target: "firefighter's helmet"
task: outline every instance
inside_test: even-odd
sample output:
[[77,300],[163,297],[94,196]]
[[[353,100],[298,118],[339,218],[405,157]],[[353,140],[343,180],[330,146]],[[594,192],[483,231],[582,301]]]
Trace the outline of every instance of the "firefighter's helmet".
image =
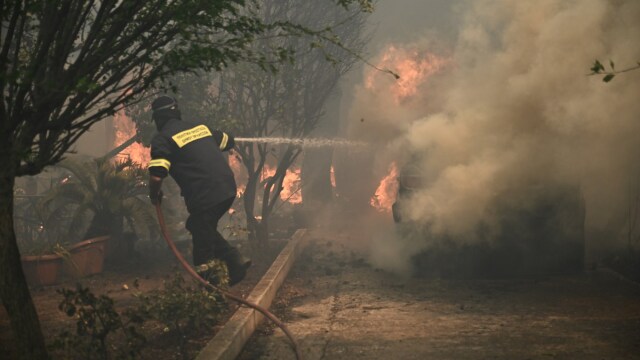
[[152,118],[154,121],[158,130],[159,130],[171,119],[181,119],[181,114],[178,108],[178,104],[175,98],[166,95],[162,95],[154,100],[151,105],[152,113]]
[[151,107],[153,112],[159,111],[165,109],[170,109],[172,110],[177,109],[178,105],[176,99],[172,97],[164,95],[162,95],[154,100],[152,103]]

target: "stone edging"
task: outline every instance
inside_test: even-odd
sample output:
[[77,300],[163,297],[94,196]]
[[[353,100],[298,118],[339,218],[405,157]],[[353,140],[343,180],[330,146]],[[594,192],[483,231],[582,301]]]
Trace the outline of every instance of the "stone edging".
[[[262,314],[253,309],[245,307],[240,307],[218,333],[207,344],[197,356],[195,360],[233,360],[240,354],[246,342],[264,318]],[[246,299],[265,308],[269,308],[275,296],[277,291],[284,281],[290,269],[296,258],[301,252],[306,242],[306,229],[299,229],[294,235],[259,282]]]

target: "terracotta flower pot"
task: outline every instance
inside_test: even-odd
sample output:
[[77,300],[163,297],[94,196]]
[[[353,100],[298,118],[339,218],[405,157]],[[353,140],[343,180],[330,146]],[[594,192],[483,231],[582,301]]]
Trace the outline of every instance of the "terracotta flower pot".
[[28,283],[31,285],[40,286],[44,286],[57,284],[60,270],[63,264],[63,260],[61,256],[53,254],[46,254],[48,255],[29,256],[29,255],[21,257],[23,270]]
[[107,249],[107,241],[109,240],[109,236],[103,236],[86,240],[78,243],[69,248],[70,257],[70,261],[65,264],[65,268],[68,273],[75,277],[82,277],[100,273],[103,271],[104,261]]

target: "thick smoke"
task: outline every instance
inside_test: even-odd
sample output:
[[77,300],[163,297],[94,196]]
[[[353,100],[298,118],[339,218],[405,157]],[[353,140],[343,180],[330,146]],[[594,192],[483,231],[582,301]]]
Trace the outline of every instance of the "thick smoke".
[[[615,60],[617,69],[636,65],[640,57],[640,47],[636,46],[640,35],[640,2],[599,0],[531,1],[470,1],[450,57],[454,65],[429,86],[437,91],[438,105],[422,106],[422,115],[409,119],[417,109],[400,109],[396,118],[387,107],[376,119],[377,108],[366,96],[359,97],[351,115],[352,119],[362,109],[367,109],[372,131],[358,137],[392,142],[388,148],[400,161],[406,161],[408,154],[420,154],[419,163],[427,181],[426,187],[405,207],[406,215],[412,219],[430,223],[432,232],[471,242],[479,224],[494,224],[498,221],[490,210],[500,196],[516,194],[505,201],[527,203],[526,189],[563,184],[579,187],[585,199],[588,257],[603,248],[622,245],[627,239],[629,219],[627,215],[640,188],[640,164],[637,151],[640,147],[640,70],[619,75],[611,83],[602,83],[602,76],[586,76],[594,59]],[[391,254],[383,241],[374,241],[373,256],[377,265],[399,269],[415,253],[427,246],[428,242],[417,244],[410,239],[394,239],[396,254]]]

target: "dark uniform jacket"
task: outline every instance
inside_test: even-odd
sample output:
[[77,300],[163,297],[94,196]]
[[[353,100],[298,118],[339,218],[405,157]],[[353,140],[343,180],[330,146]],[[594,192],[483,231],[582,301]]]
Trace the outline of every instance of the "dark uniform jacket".
[[184,198],[189,213],[194,214],[205,211],[226,200],[236,196],[237,189],[233,173],[222,151],[230,150],[234,145],[233,137],[219,130],[211,131],[206,125],[196,124],[171,118],[153,138],[151,144],[151,160],[149,164],[149,170],[151,175],[163,178],[170,174],[175,180],[181,189],[181,194]]

